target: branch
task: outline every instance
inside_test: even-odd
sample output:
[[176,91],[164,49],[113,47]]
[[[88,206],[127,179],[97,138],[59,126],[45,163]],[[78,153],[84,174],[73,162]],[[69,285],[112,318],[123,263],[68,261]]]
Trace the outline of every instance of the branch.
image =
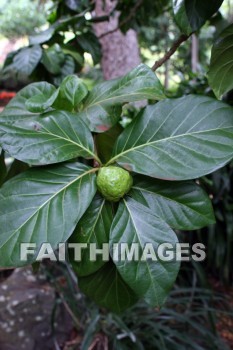
[[171,57],[177,50],[181,45],[184,42],[188,40],[191,35],[184,35],[182,34],[173,44],[172,46],[166,54],[162,58],[155,62],[152,68],[150,68],[154,71],[155,71],[161,66],[168,60],[171,58]]
[[121,21],[117,27],[102,34],[97,38],[100,39],[106,36],[107,35],[111,34],[115,32],[121,28],[124,25],[135,15],[138,8],[142,5],[143,1],[144,0],[138,0],[135,5],[131,10],[129,14],[125,19]]

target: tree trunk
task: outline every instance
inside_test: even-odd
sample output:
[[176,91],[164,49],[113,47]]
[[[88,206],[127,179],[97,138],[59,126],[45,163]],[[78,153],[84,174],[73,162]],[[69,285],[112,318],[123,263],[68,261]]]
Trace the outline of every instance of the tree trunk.
[[[100,38],[100,42],[102,47],[102,58],[101,65],[103,73],[104,79],[109,80],[126,74],[133,68],[140,64],[140,58],[139,49],[136,32],[134,30],[130,30],[124,35],[119,29]],[[95,30],[98,37],[118,27],[119,23],[119,13],[114,13],[114,16],[111,16],[110,20],[105,22],[99,23],[95,25]],[[101,16],[110,14],[116,5],[116,1],[106,0],[96,0],[96,5],[95,12],[96,16]]]
[[192,71],[193,73],[197,73],[198,72],[199,60],[199,47],[198,38],[195,33],[192,36],[192,40],[191,44],[192,48],[191,53],[192,51],[192,59],[191,57],[192,63]]

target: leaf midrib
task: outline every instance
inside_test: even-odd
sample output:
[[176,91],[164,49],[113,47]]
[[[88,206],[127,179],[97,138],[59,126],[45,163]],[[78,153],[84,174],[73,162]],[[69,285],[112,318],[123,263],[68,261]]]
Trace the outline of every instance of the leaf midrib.
[[[140,239],[140,234],[139,236],[138,231],[132,215],[130,209],[127,204],[126,200],[123,199],[125,206],[127,209],[129,214],[132,221],[132,223],[135,229],[135,232],[137,232],[137,237],[142,248],[143,248],[143,247],[142,243]],[[157,305],[159,305],[157,296],[156,291],[156,287],[153,282],[154,280],[149,267],[148,261],[146,260],[145,262],[147,267],[147,271],[148,270],[151,282],[151,284],[153,287],[154,293],[156,300]],[[148,288],[147,290],[146,294],[148,292]]]
[[[87,148],[80,142],[80,144],[74,141],[68,137],[68,136],[67,134],[67,138],[63,137],[59,135],[57,135],[51,132],[42,125],[43,129],[47,131],[48,132],[43,132],[39,131],[38,133],[46,135],[51,135],[56,137],[56,138],[64,140],[69,142],[75,145],[84,150],[89,154],[93,156],[94,159],[97,156],[94,153]],[[63,132],[64,134],[64,131]]]
[[187,209],[187,208],[192,211],[203,217],[209,217],[206,215],[204,215],[200,212],[199,212],[185,204],[177,200],[175,200],[171,198],[161,194],[157,192],[153,192],[144,188],[136,187],[138,186],[133,186],[132,189],[135,189],[140,191],[141,192],[146,192],[156,196],[158,196],[176,204],[177,203],[183,207]]
[[[56,138],[54,139],[59,139],[67,141],[82,149],[92,156],[95,159],[97,159],[95,153],[93,152],[87,148],[80,142],[80,144],[74,141],[68,137],[66,138],[61,136],[57,134],[52,133],[52,132],[47,129],[42,125],[38,122],[38,123],[45,131],[38,130],[38,134],[53,136]],[[26,129],[27,135],[32,135],[36,137],[35,133],[34,132],[30,132],[30,130]],[[22,134],[24,134],[25,130],[23,128]],[[30,146],[34,144],[31,144],[27,146]],[[24,121],[26,118],[22,120]],[[48,142],[47,140],[44,142]],[[13,126],[14,128],[14,123]]]
[[[148,71],[147,70],[146,74],[142,75],[142,72],[137,72],[140,73],[132,78],[131,79],[128,75],[127,79],[124,79],[127,77],[123,77],[116,79],[119,80],[114,83],[117,83],[108,89],[108,87],[105,88],[104,92],[100,95],[96,94],[98,95],[95,97],[90,105],[92,105],[96,103],[97,102],[108,100],[108,99],[101,100],[98,100],[99,97],[99,99],[103,96],[107,94],[109,94],[109,90],[114,90],[112,93],[113,94],[122,89],[128,88],[127,87],[127,85],[131,85],[133,80],[134,81],[137,80],[141,78],[146,78],[151,76],[148,75]],[[97,85],[95,89],[94,93],[96,93],[96,91],[98,91],[98,87]],[[93,89],[89,97],[91,100],[91,94],[93,94],[93,91]],[[110,99],[113,99],[114,96],[113,95]],[[125,96],[126,94],[122,95],[119,96]],[[145,67],[142,68],[145,70]],[[120,83],[124,82],[123,83],[123,84]],[[117,88],[114,88],[116,87],[117,85]]]
[[[136,93],[130,94],[125,94],[112,97],[103,99],[104,100],[96,101],[95,99],[94,103],[92,103],[86,106],[85,110],[87,110],[92,107],[96,105],[100,105],[102,108],[102,104],[104,105],[105,102],[113,100],[114,103],[114,99],[122,98],[122,97],[126,96],[130,96],[146,94],[154,99],[156,99],[155,95],[153,94],[149,94],[145,92],[143,92],[138,93],[140,92]],[[124,102],[116,102],[116,104],[120,104]]]
[[152,145],[158,143],[163,142],[168,140],[169,141],[173,139],[175,139],[187,136],[191,136],[196,134],[201,135],[199,134],[204,134],[209,132],[222,130],[229,129],[233,129],[233,124],[232,126],[226,127],[224,127],[220,129],[219,128],[206,130],[202,131],[192,132],[194,133],[188,133],[176,135],[171,137],[171,136],[161,139],[150,142],[144,143],[140,145],[136,146],[135,146],[120,153],[119,153],[109,160],[109,162],[105,165],[108,165],[112,163],[120,157],[125,154],[129,152],[131,152],[137,149]]
[[99,221],[99,219],[101,216],[102,211],[105,204],[105,199],[103,198],[102,202],[98,211],[98,213],[95,220],[93,225],[90,231],[88,236],[87,243],[89,243],[91,239],[92,235],[93,236],[97,239],[96,240],[98,244],[98,240],[97,237],[95,233],[95,229]]

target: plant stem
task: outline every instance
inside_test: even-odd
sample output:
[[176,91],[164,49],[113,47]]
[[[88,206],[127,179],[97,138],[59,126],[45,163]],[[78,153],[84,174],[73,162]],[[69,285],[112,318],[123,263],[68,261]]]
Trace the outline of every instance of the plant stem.
[[154,71],[155,71],[167,61],[170,59],[170,58],[177,50],[181,45],[184,42],[188,40],[191,35],[186,35],[182,34],[173,44],[172,46],[162,58],[155,62],[152,68],[150,68]]
[[99,165],[103,165],[99,157],[95,154],[94,155],[94,159]]

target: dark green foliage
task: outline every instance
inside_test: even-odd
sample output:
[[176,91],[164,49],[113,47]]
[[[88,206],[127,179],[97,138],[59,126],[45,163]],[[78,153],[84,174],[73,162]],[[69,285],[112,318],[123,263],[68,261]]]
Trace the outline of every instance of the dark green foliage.
[[123,0],[119,0],[116,9],[120,11],[121,14],[119,19],[119,23],[123,23],[121,26],[121,31],[126,32],[129,28],[133,28],[137,30],[142,26],[147,25],[150,20],[157,17],[161,14],[165,12],[169,7],[169,0],[164,0],[154,1],[146,0],[142,1],[134,0],[129,0],[125,1]]
[[217,223],[213,226],[209,226],[198,231],[191,233],[187,236],[183,238],[192,243],[197,241],[205,244],[207,253],[206,259],[202,266],[205,270],[210,272],[214,277],[220,279],[225,285],[232,285],[233,275],[233,219],[232,215],[233,205],[233,177],[232,162],[229,165],[209,176],[202,179],[202,183],[205,187],[211,197],[213,197],[212,201]]
[[[1,266],[20,266],[37,261],[37,256],[41,244],[46,241],[54,248],[69,239],[73,243],[110,243],[111,262],[99,258],[94,266],[86,251],[80,264],[75,262],[74,256],[70,256],[80,280],[80,288],[98,303],[116,312],[120,312],[131,305],[139,298],[144,298],[150,305],[160,307],[165,301],[179,271],[179,261],[165,261],[160,258],[148,259],[143,249],[149,244],[156,251],[160,244],[167,242],[175,250],[178,239],[172,228],[193,230],[214,223],[214,216],[209,198],[198,185],[192,182],[173,182],[177,180],[191,180],[214,171],[232,159],[233,110],[229,105],[211,98],[192,95],[177,99],[166,99],[161,85],[158,79],[146,65],[139,65],[124,77],[99,84],[90,92],[82,81],[74,75],[65,78],[58,89],[46,82],[34,83],[20,91],[0,115],[0,145],[10,156],[31,166],[40,165],[12,178],[3,185],[0,192],[0,240]],[[132,190],[120,200],[119,205],[104,200],[96,194],[96,173],[108,158],[108,164],[119,165],[127,170],[142,174],[133,179],[134,184]],[[119,128],[113,135],[111,127],[120,120],[122,104],[144,99],[163,100],[146,107],[125,129]],[[125,260],[123,264],[115,250],[115,243],[139,244],[139,261]],[[36,251],[27,259],[21,259],[19,246],[21,242],[36,243]],[[105,137],[99,137],[96,150],[92,131],[103,133],[109,129]],[[115,145],[106,151],[98,152],[115,139]],[[12,176],[3,173],[3,178]]]
[[[102,344],[101,339],[103,339],[103,343],[107,342],[110,349],[117,350],[121,349],[126,350],[132,349],[149,350],[175,350],[179,349],[188,350],[230,350],[229,346],[223,342],[218,333],[216,327],[217,317],[232,317],[232,309],[230,306],[230,300],[224,295],[212,292],[208,289],[200,288],[196,285],[196,273],[193,271],[187,271],[190,277],[191,283],[183,283],[179,282],[171,292],[165,304],[160,310],[149,307],[144,302],[140,302],[135,306],[122,313],[121,316],[111,313],[106,313],[103,308],[97,308],[95,303],[91,302],[88,297],[86,299],[77,287],[77,282],[69,266],[59,263],[46,265],[42,264],[41,268],[43,272],[47,277],[49,282],[54,286],[57,292],[57,303],[63,302],[66,306],[69,306],[74,325],[79,335],[83,337],[76,346],[86,349],[91,345],[95,343],[96,337],[100,337],[100,344]],[[96,296],[99,290],[93,282],[93,290],[97,289]],[[62,276],[63,284],[59,283],[60,276]],[[56,329],[54,326],[54,337],[56,340]],[[102,299],[105,295],[105,292],[103,292]],[[92,281],[90,278],[90,287]],[[56,321],[55,317],[52,322]]]
[[[207,226],[213,231],[214,216],[211,201],[213,196],[218,222],[215,230],[227,228],[226,241],[230,248],[232,243],[231,197],[221,198],[225,190],[232,191],[231,185],[224,180],[223,191],[219,198],[219,178],[213,175],[208,197],[196,179],[208,175],[229,163],[233,157],[233,108],[228,104],[214,98],[204,78],[201,86],[189,89],[190,95],[184,96],[185,85],[178,91],[179,98],[168,98],[158,78],[150,68],[142,64],[123,77],[98,84],[89,92],[85,84],[73,73],[82,68],[84,51],[91,53],[95,64],[100,61],[100,47],[91,27],[92,19],[87,21],[84,12],[93,10],[92,2],[59,2],[50,17],[50,27],[44,32],[30,35],[30,46],[9,56],[4,67],[5,75],[12,71],[19,75],[43,78],[53,83],[44,82],[34,83],[21,90],[0,115],[1,182],[6,181],[0,189],[0,267],[20,266],[35,262],[41,243],[46,242],[56,249],[60,242],[109,244],[108,259],[100,258],[94,264],[88,256],[88,251],[84,252],[80,263],[75,262],[75,254],[70,254],[70,260],[78,277],[80,288],[99,305],[118,313],[129,307],[139,299],[143,299],[153,307],[163,307],[179,271],[179,260],[165,261],[159,257],[155,259],[144,257],[144,247],[149,244],[155,252],[161,243],[169,243],[174,252],[178,242],[176,230],[197,230]],[[220,341],[200,325],[203,315],[199,307],[192,323],[186,316],[189,311],[188,302],[192,304],[195,295],[179,308],[174,302],[179,303],[187,291],[180,292],[167,302],[173,307],[158,314],[148,311],[148,324],[156,322],[155,335],[145,340],[145,348],[150,349],[152,343],[160,349],[176,349],[178,342],[182,350],[188,345],[193,349],[219,348]],[[96,175],[102,166],[122,167],[133,176],[133,188],[117,203],[104,199],[98,191],[96,184]],[[218,97],[226,93],[230,94],[231,85],[225,65],[231,70],[231,26],[220,37],[220,51],[228,50],[224,60],[218,58],[218,40],[213,49],[209,77],[211,86]],[[188,35],[197,29],[217,11],[223,1],[216,1],[208,7],[197,0],[192,8],[189,1],[174,2],[176,19],[183,32]],[[129,26],[144,25],[149,12],[157,16],[167,7],[167,2],[153,4],[130,1],[118,2],[121,10],[120,22],[125,20],[122,7],[131,6]],[[230,278],[231,248],[224,249],[222,235],[214,246],[208,262],[212,262],[216,252],[216,266],[218,270],[222,264],[225,278]],[[190,325],[200,336],[200,343],[189,344],[193,334],[182,337],[163,319],[173,321],[173,316],[180,320],[182,325]],[[138,261],[127,259],[123,263],[114,247],[118,243],[138,244],[140,253]],[[151,102],[136,115],[132,111],[132,120],[127,127],[124,120],[125,104],[146,99]],[[126,335],[126,343],[117,340],[112,345],[113,349],[123,349],[135,342],[140,324],[136,321],[129,326],[136,324],[135,334]],[[90,345],[90,336],[96,333],[101,316],[96,313],[84,338],[83,350]],[[19,247],[21,242],[36,243],[38,248],[29,258],[22,261]],[[78,35],[65,44],[63,33],[69,30]],[[223,68],[220,90],[213,78]],[[16,159],[9,170],[5,165],[6,155]],[[203,90],[213,97],[192,94]],[[213,233],[207,237],[209,246],[214,237]],[[144,349],[141,339],[137,343],[138,349]],[[127,321],[120,328],[127,329],[129,321],[125,315]],[[148,333],[151,328],[144,324]],[[136,312],[141,313],[140,304]]]
[[216,13],[222,4],[224,0],[212,0],[211,3],[205,1],[199,0],[193,0],[195,1],[187,0],[173,0],[173,6],[174,14],[176,22],[180,28],[183,33],[189,35],[194,32],[198,30],[204,23]]
[[209,83],[218,98],[219,98],[226,93],[233,89],[233,83],[231,78],[233,73],[233,50],[232,46],[233,36],[233,23],[223,31],[218,38],[214,44],[212,51],[211,61],[210,66],[209,74],[208,75]]

